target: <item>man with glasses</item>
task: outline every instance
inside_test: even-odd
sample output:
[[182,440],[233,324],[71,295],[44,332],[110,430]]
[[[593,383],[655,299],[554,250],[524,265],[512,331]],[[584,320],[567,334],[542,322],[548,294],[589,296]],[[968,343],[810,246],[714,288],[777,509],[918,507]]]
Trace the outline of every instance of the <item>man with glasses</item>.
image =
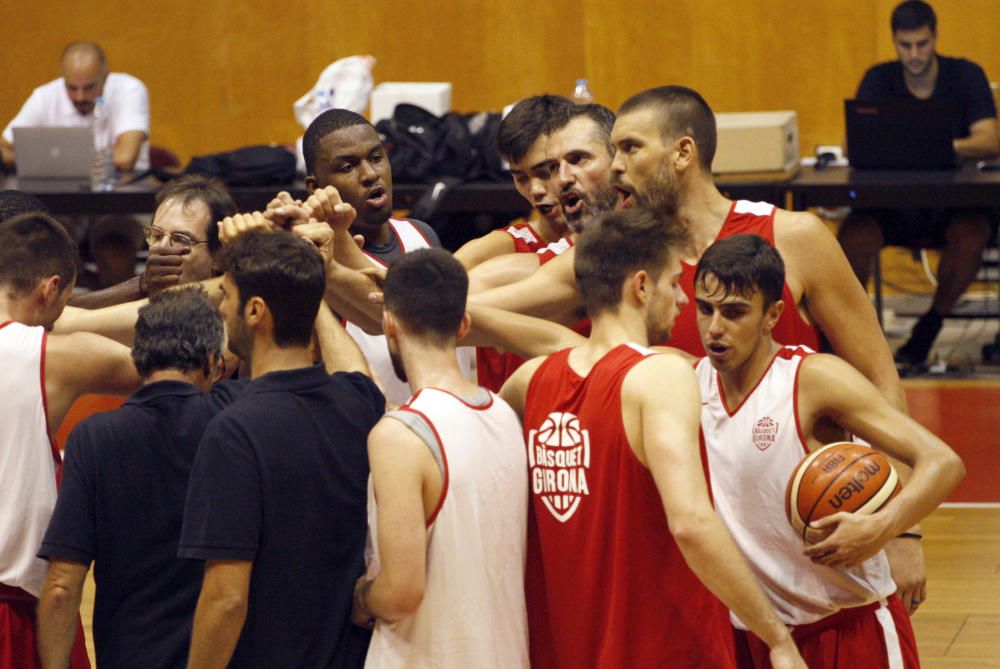
[[94,309],[136,300],[153,295],[169,287],[207,279],[213,276],[213,256],[221,247],[218,231],[218,222],[236,213],[236,206],[224,184],[220,180],[198,175],[187,175],[167,183],[156,195],[157,206],[152,224],[145,231],[145,238],[149,246],[149,254],[144,273],[115,286],[76,298],[71,301],[72,306]]

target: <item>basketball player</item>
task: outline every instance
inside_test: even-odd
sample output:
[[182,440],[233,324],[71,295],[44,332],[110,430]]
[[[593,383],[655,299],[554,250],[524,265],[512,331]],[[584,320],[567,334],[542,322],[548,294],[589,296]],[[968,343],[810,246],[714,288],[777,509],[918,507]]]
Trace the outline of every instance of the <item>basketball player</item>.
[[[331,109],[319,115],[306,130],[303,141],[303,152],[307,170],[306,185],[311,197],[304,203],[297,203],[284,191],[270,204],[264,216],[283,227],[308,220],[318,213],[315,197],[328,194],[352,208],[350,230],[363,238],[363,264],[385,269],[404,254],[420,248],[440,247],[440,241],[432,228],[422,221],[392,218],[392,175],[390,162],[376,130],[364,117],[345,109]],[[383,390],[390,405],[400,405],[412,395],[410,388],[394,375],[383,337],[378,333],[378,320],[351,321],[345,326],[367,359],[373,378]],[[337,288],[332,276],[326,300],[339,314],[343,305],[337,298]],[[471,350],[461,349],[459,353],[461,366],[471,377],[473,364]]]
[[[785,306],[781,298],[785,269],[779,253],[758,235],[736,235],[713,243],[702,256],[694,278],[698,324],[706,354],[696,366],[703,404],[701,420],[715,505],[783,622],[790,625],[804,659],[810,666],[848,669],[862,660],[865,668],[918,667],[916,646],[905,608],[896,593],[882,546],[935,509],[962,479],[965,470],[959,457],[936,436],[890,404],[867,379],[841,358],[779,344],[771,336]],[[807,548],[786,520],[784,492],[790,476],[805,454],[827,442],[844,439],[841,429],[860,436],[880,450],[912,467],[912,474],[900,494],[873,515],[841,512],[811,523],[814,532],[828,535]],[[733,619],[748,655],[745,667],[768,668],[766,648],[735,614]]]
[[[508,255],[494,257],[474,267],[470,272],[470,290],[479,291],[525,278],[542,264],[572,246],[573,239],[587,221],[601,212],[614,208],[618,196],[610,182],[611,145],[610,135],[615,115],[608,109],[598,104],[572,105],[561,118],[549,116],[547,133],[538,137],[532,146],[531,161],[541,160],[550,186],[558,193],[558,207],[565,221],[564,235],[545,246],[541,244],[535,247],[536,256]],[[498,143],[502,151],[504,138],[502,125]],[[519,173],[514,173],[515,181],[525,178]],[[464,248],[455,253],[462,260]]]
[[455,361],[455,344],[470,326],[465,310],[467,279],[461,264],[444,250],[421,250],[403,257],[388,270],[385,286],[384,330],[394,364],[416,392],[407,404],[383,417],[370,434],[368,444],[372,483],[369,487],[369,525],[375,548],[375,560],[354,591],[354,621],[365,625],[374,616],[376,623],[365,667],[465,667],[511,669],[528,667],[527,624],[524,597],[524,571],[527,512],[527,464],[519,419],[502,399],[465,379]]
[[[835,353],[861,371],[895,407],[905,410],[905,397],[890,352],[871,306],[835,239],[814,214],[783,211],[768,204],[728,200],[715,188],[710,169],[717,139],[713,111],[698,93],[682,86],[666,86],[645,91],[628,99],[619,110],[611,138],[616,149],[611,176],[621,195],[621,207],[640,202],[659,210],[674,211],[694,239],[685,259],[684,289],[692,292],[691,271],[703,251],[716,239],[748,231],[761,235],[776,247],[788,264],[783,299],[788,306],[774,329],[775,340],[788,345],[804,344],[818,351],[821,331]],[[472,296],[474,302],[571,324],[579,319],[581,298],[573,279],[571,250],[523,281]],[[913,596],[921,600],[926,578],[920,542],[902,537],[887,547],[904,603],[910,608]],[[696,356],[702,355],[693,309],[680,314],[671,344]]]
[[[0,222],[0,357],[5,367],[0,379],[0,447],[5,455],[0,462],[0,509],[5,517],[0,533],[0,667],[40,667],[35,634],[35,608],[47,565],[36,555],[56,501],[56,471],[62,457],[52,438],[74,400],[84,393],[127,394],[141,384],[126,347],[94,334],[47,335],[67,303],[76,279],[77,253],[75,244],[60,224],[43,213],[28,213]],[[72,657],[72,667],[89,667],[80,626]]]
[[679,287],[681,251],[688,242],[686,231],[669,218],[664,220],[643,209],[609,213],[585,230],[576,249],[575,271],[594,329],[586,344],[526,363],[506,383],[501,394],[523,418],[530,465],[531,503],[526,584],[533,667],[735,667],[727,625],[716,597],[753,622],[749,626],[769,642],[775,667],[804,667],[787,630],[778,620],[711,505],[699,455],[697,385],[690,365],[674,356],[656,355],[646,347],[650,341],[664,341],[687,298]]
[[508,162],[515,189],[538,212],[538,216],[530,221],[505,227],[468,242],[455,252],[455,256],[469,271],[490,259],[517,253],[533,253],[562,238],[567,231],[554,186],[555,168],[545,148],[551,134],[569,122],[569,113],[575,106],[571,100],[560,96],[541,95],[520,100],[503,119],[498,128],[496,141],[499,155]]

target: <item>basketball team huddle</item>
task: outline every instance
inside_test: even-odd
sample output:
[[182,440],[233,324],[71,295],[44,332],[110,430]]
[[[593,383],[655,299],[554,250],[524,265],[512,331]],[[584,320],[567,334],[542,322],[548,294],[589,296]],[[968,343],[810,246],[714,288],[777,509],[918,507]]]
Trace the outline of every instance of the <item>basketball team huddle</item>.
[[[945,500],[965,474],[961,459],[943,442],[908,416],[899,379],[872,307],[833,237],[814,215],[723,197],[711,178],[716,122],[708,103],[690,87],[662,86],[633,95],[616,111],[545,94],[520,101],[503,120],[496,140],[518,190],[536,209],[532,218],[473,240],[451,255],[440,248],[429,225],[392,216],[392,171],[378,135],[363,116],[330,109],[313,121],[304,138],[309,196],[304,202],[280,192],[264,212],[233,214],[218,221],[220,277],[93,312],[63,311],[54,288],[36,319],[9,317],[28,326],[55,325],[48,346],[83,329],[130,344],[136,365],[160,330],[199,341],[218,329],[199,359],[160,353],[117,387],[146,383],[132,398],[184,379],[198,387],[198,419],[185,420],[184,439],[195,440],[174,508],[147,512],[168,526],[170,559],[197,566],[197,575],[177,575],[171,591],[191,593],[170,615],[168,636],[150,599],[142,621],[116,621],[101,590],[118,588],[119,607],[157,575],[102,565],[100,513],[85,508],[109,475],[95,463],[114,419],[92,416],[69,439],[62,485],[49,529],[29,551],[36,558],[32,579],[4,583],[38,596],[38,645],[41,666],[75,666],[77,593],[92,560],[97,580],[95,627],[98,662],[114,666],[541,667],[911,668],[920,666],[909,618],[926,596],[919,522]],[[45,215],[27,214],[0,224],[0,248],[24,246]],[[122,364],[122,344],[94,342],[87,364],[99,372]],[[219,378],[237,366],[250,380]],[[140,661],[155,645],[160,662]],[[198,325],[207,308],[216,324]]]

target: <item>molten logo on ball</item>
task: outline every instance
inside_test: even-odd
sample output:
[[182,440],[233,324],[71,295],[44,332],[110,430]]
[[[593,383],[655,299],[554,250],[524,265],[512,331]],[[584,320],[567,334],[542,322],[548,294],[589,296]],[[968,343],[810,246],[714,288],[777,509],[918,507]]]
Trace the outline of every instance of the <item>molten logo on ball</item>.
[[[880,475],[882,469],[876,461],[871,461],[866,463],[862,469],[856,472],[851,480],[837,491],[833,497],[829,498],[828,503],[834,509],[839,511],[843,506],[844,502],[850,499],[853,495],[863,493],[867,484]],[[878,480],[878,485],[882,484],[882,480]]]
[[552,412],[538,429],[530,429],[528,439],[528,454],[533,494],[539,496],[546,507],[559,522],[567,522],[578,508],[583,496],[590,494],[586,475],[590,465],[590,444],[588,431],[581,428],[578,418],[570,413]]

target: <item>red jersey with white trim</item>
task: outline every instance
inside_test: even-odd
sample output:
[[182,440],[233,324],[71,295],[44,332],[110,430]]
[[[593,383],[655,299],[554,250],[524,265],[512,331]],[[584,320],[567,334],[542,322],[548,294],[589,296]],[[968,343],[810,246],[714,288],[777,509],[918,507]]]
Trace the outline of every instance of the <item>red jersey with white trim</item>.
[[635,667],[718,668],[735,666],[726,609],[702,584],[687,565],[670,532],[660,496],[650,471],[638,461],[628,442],[622,420],[621,391],[626,374],[653,351],[627,343],[611,350],[582,378],[568,366],[569,348],[549,356],[535,373],[527,388],[523,423],[527,442],[531,492],[526,583],[532,664],[536,669],[594,667],[608,668]]
[[569,237],[563,237],[538,250],[540,265],[547,263],[570,248],[574,246],[573,240]]
[[[491,347],[478,347],[476,351],[476,366],[478,385],[498,393],[503,384],[524,361],[524,359],[512,353],[499,351]],[[538,253],[547,248],[546,242],[539,236],[529,224],[522,223],[509,226],[502,231],[512,236],[516,253]]]
[[[843,609],[867,605],[889,596],[897,589],[890,576],[887,560],[883,551],[853,568],[835,569],[814,563],[803,554],[803,543],[785,518],[785,491],[789,477],[808,452],[797,415],[798,375],[803,359],[814,352],[805,347],[784,347],[779,351],[758,383],[738,407],[730,407],[717,372],[706,357],[695,365],[702,398],[701,428],[706,446],[713,497],[716,508],[783,623],[796,626],[813,623]],[[746,626],[733,615],[733,624],[744,630]]]
[[[774,217],[776,208],[768,203],[740,200],[734,202],[724,223],[716,238],[718,240],[737,234],[755,234],[765,239],[770,245],[774,246]],[[781,293],[785,308],[772,332],[774,340],[787,346],[804,345],[814,350],[820,350],[821,332],[805,321],[799,313],[793,296],[786,282]],[[696,322],[696,310],[693,305],[680,310],[672,331],[668,344],[699,357],[705,353]],[[683,272],[680,284],[686,295],[694,302],[694,274],[697,267],[683,263]]]
[[531,253],[536,252],[546,247],[546,243],[535,231],[530,224],[524,223],[516,223],[501,230],[512,237],[515,248],[514,253]]
[[[494,392],[499,392],[506,380],[524,363],[524,359],[512,353],[506,352],[501,353],[492,348],[479,347],[477,351],[476,362],[477,366],[478,384]],[[572,247],[574,243],[568,236],[546,245],[544,241],[537,237],[531,227],[523,224],[509,226],[505,231],[514,236],[516,252],[536,252],[539,257],[539,266],[543,265]],[[590,320],[585,318],[572,329],[585,336],[589,336]],[[528,242],[528,234],[537,240],[537,246]],[[520,228],[516,234],[511,230],[516,228]]]

